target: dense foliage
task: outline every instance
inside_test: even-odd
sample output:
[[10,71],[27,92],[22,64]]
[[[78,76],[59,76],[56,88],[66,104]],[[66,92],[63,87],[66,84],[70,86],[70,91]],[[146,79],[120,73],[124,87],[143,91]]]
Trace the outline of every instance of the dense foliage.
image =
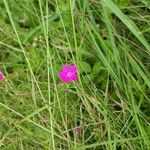
[[[0,71],[5,75],[5,79],[0,81],[0,150],[50,150],[54,149],[59,150],[121,150],[148,150],[150,147],[150,48],[150,3],[145,0],[0,0]],[[78,69],[79,80],[66,83],[62,83],[58,76],[61,68],[65,65],[76,65]]]

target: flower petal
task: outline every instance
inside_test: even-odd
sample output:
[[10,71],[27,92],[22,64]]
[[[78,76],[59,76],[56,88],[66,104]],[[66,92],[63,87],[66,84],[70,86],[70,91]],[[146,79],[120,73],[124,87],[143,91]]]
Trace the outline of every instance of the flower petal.
[[66,83],[69,82],[73,81],[78,79],[78,75],[76,74],[77,70],[77,69],[76,65],[69,66],[65,65],[64,65],[62,69],[59,73],[58,75],[62,82]]
[[0,80],[3,80],[5,77],[3,73],[1,71],[0,73]]
[[78,68],[74,65],[73,65],[69,67],[69,71],[73,73],[76,73],[77,69]]
[[69,68],[67,65],[64,65],[62,69],[62,72],[68,72]]
[[73,80],[77,80],[78,79],[78,75],[76,74],[74,74],[71,78],[72,82]]

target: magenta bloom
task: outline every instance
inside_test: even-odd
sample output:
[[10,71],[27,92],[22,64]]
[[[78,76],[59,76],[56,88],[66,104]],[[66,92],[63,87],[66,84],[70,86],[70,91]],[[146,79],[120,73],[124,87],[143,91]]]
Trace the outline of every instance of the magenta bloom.
[[3,73],[1,71],[0,73],[0,80],[3,80],[5,77]]
[[74,65],[70,66],[64,65],[61,71],[60,73],[59,71],[59,76],[61,80],[65,83],[79,79],[78,78],[77,71],[77,67]]

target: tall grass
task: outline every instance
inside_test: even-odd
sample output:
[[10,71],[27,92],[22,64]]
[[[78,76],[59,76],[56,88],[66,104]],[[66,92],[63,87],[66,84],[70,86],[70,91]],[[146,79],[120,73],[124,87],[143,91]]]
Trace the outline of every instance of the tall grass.
[[[5,72],[5,80],[0,81],[0,149],[5,150],[47,149],[52,150],[64,149],[65,150],[84,150],[89,149],[94,150],[124,150],[128,149],[135,150],[145,150],[150,148],[150,120],[149,116],[150,100],[150,60],[149,15],[149,3],[144,0],[135,1],[89,0],[25,0],[3,0],[0,4],[0,33],[0,71]],[[62,83],[58,77],[58,73],[65,64],[75,64],[78,68],[79,80],[68,83]]]

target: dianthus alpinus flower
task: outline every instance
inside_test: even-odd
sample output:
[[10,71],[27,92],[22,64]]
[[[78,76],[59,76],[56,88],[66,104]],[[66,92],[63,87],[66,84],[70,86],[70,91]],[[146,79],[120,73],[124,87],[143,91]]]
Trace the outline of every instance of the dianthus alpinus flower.
[[72,65],[70,66],[64,65],[62,69],[59,73],[60,74],[58,74],[60,78],[62,81],[63,82],[65,83],[77,80],[78,78],[77,72],[77,68],[76,65]]
[[0,80],[4,80],[5,77],[3,73],[1,71],[0,73]]

